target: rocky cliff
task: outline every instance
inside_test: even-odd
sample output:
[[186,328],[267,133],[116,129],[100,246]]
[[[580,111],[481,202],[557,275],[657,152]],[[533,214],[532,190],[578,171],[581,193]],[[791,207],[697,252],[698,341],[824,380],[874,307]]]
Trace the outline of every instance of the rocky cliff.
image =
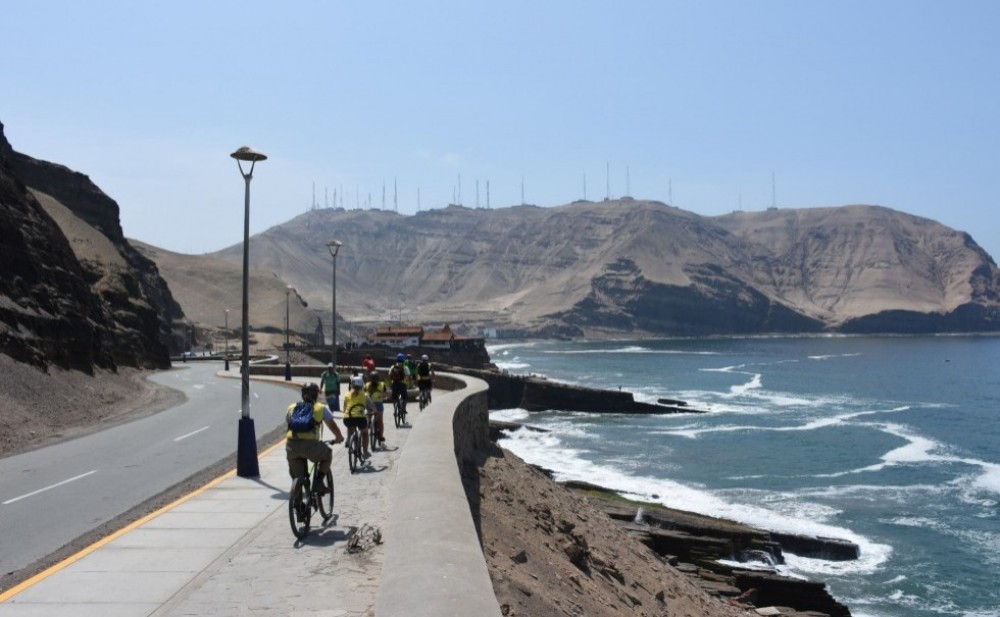
[[56,164],[36,160],[13,150],[0,128],[0,252],[4,268],[0,274],[0,351],[17,360],[39,366],[50,364],[90,372],[96,367],[112,369],[121,366],[160,368],[170,365],[167,350],[173,320],[184,316],[152,263],[133,249],[122,235],[116,203],[100,191],[87,177]]

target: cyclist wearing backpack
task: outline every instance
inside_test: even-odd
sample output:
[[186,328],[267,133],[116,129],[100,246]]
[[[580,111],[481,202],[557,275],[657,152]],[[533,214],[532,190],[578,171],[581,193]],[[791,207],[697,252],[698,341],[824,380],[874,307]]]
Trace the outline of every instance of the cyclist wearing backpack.
[[421,356],[421,360],[416,366],[416,379],[419,392],[426,392],[427,400],[429,404],[431,400],[432,380],[434,375],[434,371],[428,356],[425,354]]
[[[335,434],[335,443],[343,442],[344,438],[329,407],[317,401],[319,394],[319,386],[313,382],[302,385],[301,392],[302,401],[289,405],[286,415],[288,430],[286,434],[286,458],[288,462],[289,473],[292,478],[307,475],[307,460],[318,462],[324,474],[331,469],[332,449],[321,440],[323,423]],[[320,492],[324,492],[330,488],[322,486]]]
[[360,430],[363,453],[363,459],[367,460],[371,458],[369,451],[369,429],[367,417],[369,412],[376,413],[375,405],[364,390],[365,386],[363,378],[359,375],[351,379],[350,388],[344,398],[344,406],[343,419],[349,435],[353,435],[355,431]]
[[407,396],[406,375],[404,364],[406,356],[401,353],[396,356],[396,361],[389,371],[389,377],[392,399],[394,401],[401,398],[401,410],[405,412]]

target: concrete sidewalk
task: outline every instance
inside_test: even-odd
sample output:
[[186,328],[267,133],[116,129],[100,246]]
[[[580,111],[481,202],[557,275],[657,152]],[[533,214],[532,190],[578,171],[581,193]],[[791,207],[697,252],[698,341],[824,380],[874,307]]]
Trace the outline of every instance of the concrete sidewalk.
[[[204,615],[271,615],[372,616],[386,544],[394,540],[383,536],[381,545],[372,541],[375,531],[385,534],[399,455],[410,429],[393,427],[389,410],[385,429],[389,450],[374,452],[369,468],[351,475],[343,446],[334,446],[335,515],[325,527],[317,512],[309,536],[300,542],[293,536],[288,519],[287,497],[290,485],[283,442],[259,454],[260,478],[239,478],[233,471],[198,491],[142,519],[0,596],[0,617],[54,615],[118,617]],[[358,540],[359,552],[346,551],[352,536]],[[415,406],[407,417],[416,424],[421,420]]]

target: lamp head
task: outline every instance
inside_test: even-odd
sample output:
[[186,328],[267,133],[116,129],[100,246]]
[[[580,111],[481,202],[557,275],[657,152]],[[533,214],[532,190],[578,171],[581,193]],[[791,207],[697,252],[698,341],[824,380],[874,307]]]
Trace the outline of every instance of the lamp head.
[[241,147],[230,155],[231,157],[240,161],[247,161],[254,162],[266,160],[267,156],[260,152],[248,146]]
[[331,256],[335,257],[343,243],[337,240],[333,240],[329,242],[328,241],[327,245],[330,252]]

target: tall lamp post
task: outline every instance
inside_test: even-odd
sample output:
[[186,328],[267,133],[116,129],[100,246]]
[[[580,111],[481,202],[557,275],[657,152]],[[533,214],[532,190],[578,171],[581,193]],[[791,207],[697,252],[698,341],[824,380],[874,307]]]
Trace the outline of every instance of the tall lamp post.
[[291,381],[292,375],[290,360],[290,353],[289,332],[290,328],[289,309],[289,304],[290,294],[293,288],[290,285],[286,287],[286,307],[285,342],[286,357],[285,374],[285,381]]
[[[250,184],[255,163],[267,159],[266,155],[244,145],[230,155],[237,161],[240,172],[245,181],[245,200],[243,250],[242,295],[242,325],[241,340],[242,344],[241,365],[241,416],[239,424],[237,460],[237,475],[241,477],[259,477],[259,469],[254,425],[249,413],[249,304],[248,300],[249,270],[249,228],[250,206]],[[245,172],[242,167],[242,161],[250,162],[250,170]]]
[[229,335],[228,325],[229,309],[225,309],[225,338],[224,361],[224,370],[228,372],[230,368],[229,361],[229,345],[228,341]]
[[337,366],[336,316],[336,258],[342,243],[337,240],[332,240],[326,244],[332,257],[333,264],[332,283],[332,320],[331,329],[332,333],[331,352],[331,361],[335,371]]

